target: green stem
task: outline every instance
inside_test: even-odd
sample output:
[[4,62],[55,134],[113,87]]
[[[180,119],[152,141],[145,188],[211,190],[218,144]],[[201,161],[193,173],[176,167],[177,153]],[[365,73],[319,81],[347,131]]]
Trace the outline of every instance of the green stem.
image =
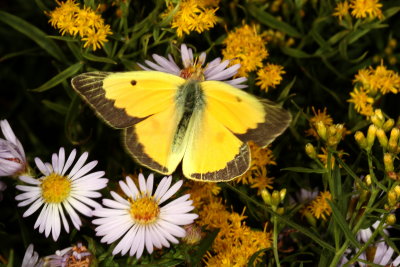
[[276,264],[277,267],[280,267],[280,264],[278,252],[278,217],[274,215],[273,218],[274,229],[273,230],[273,251]]

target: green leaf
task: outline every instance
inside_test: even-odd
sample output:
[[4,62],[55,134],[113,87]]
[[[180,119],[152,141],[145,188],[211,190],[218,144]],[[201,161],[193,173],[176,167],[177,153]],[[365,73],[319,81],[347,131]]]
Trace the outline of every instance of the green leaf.
[[349,243],[352,243],[354,247],[360,248],[361,247],[359,243],[351,231],[345,219],[341,213],[339,209],[334,202],[328,199],[327,200],[332,209],[332,215],[335,221],[340,228],[343,232],[343,234],[347,237],[345,238],[351,242]]
[[258,257],[260,254],[271,249],[272,248],[267,248],[269,249],[262,249],[256,252],[252,255],[248,261],[247,267],[248,265],[248,267],[252,267],[254,266],[254,262]]
[[221,229],[217,229],[207,234],[207,236],[206,237],[202,239],[197,249],[196,248],[196,252],[191,258],[191,265],[195,266],[199,266],[201,265],[201,261],[206,252],[210,249],[212,245],[220,230]]
[[8,25],[26,36],[31,39],[52,56],[58,60],[63,62],[67,61],[64,55],[58,45],[46,35],[43,31],[24,20],[18,17],[8,13],[0,10],[0,20]]
[[248,10],[253,17],[254,17],[263,24],[264,24],[270,27],[281,31],[293,37],[300,38],[302,37],[302,34],[300,33],[294,28],[288,24],[284,22],[279,20],[270,14],[262,10],[254,5],[248,5]]
[[314,56],[303,51],[298,49],[282,46],[281,49],[281,51],[287,55],[288,55],[295,58],[309,58],[314,57]]
[[91,61],[98,62],[113,64],[117,64],[117,62],[111,59],[106,57],[102,57],[96,56],[92,54],[88,53],[84,53],[83,56],[85,58]]
[[52,88],[79,72],[79,71],[83,65],[83,63],[79,62],[69,67],[55,76],[45,83],[39,87],[35,89],[31,90],[37,92],[42,92]]
[[54,111],[60,114],[65,115],[67,113],[68,109],[64,106],[60,104],[56,103],[46,100],[42,100],[42,102],[45,106]]
[[322,174],[327,173],[327,170],[325,169],[314,169],[302,167],[289,167],[281,169],[282,170],[297,172],[306,173],[315,173]]
[[280,94],[276,102],[279,103],[283,101],[288,97],[290,90],[293,86],[296,81],[296,77],[294,77],[292,81],[286,86],[285,87]]

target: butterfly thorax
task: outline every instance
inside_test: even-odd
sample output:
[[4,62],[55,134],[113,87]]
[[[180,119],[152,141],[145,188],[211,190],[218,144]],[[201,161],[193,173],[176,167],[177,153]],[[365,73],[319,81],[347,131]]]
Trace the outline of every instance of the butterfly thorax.
[[205,80],[205,76],[203,72],[203,68],[200,66],[194,65],[186,68],[182,69],[180,73],[180,77],[181,77],[188,80],[192,80],[200,82]]
[[185,83],[178,88],[175,100],[176,102],[176,106],[180,115],[180,119],[178,125],[174,138],[174,145],[171,147],[179,147],[183,140],[189,124],[193,114],[195,112],[199,114],[201,113],[205,106],[205,101],[204,94],[199,82],[195,80],[190,79]]

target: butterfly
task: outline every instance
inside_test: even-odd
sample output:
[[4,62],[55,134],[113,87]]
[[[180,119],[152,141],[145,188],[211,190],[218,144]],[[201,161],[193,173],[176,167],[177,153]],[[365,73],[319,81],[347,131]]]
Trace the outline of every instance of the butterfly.
[[73,78],[71,82],[74,89],[95,111],[106,123],[115,128],[123,129],[123,138],[126,149],[136,161],[154,171],[167,175],[173,173],[181,162],[184,176],[192,180],[212,182],[229,181],[244,174],[250,168],[251,156],[248,142],[252,141],[263,147],[269,144],[287,128],[291,120],[290,113],[268,100],[262,100],[225,82],[216,80],[205,80],[198,75],[189,76],[189,78],[159,71],[146,70],[144,71],[116,72],[90,72],[81,74]]

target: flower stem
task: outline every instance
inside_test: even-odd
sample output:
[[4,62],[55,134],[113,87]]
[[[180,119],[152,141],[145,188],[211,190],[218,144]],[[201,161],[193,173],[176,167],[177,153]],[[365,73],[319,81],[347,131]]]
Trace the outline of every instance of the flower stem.
[[278,252],[278,218],[275,214],[273,217],[274,230],[273,228],[273,251],[276,264],[277,267],[280,267],[280,264]]

